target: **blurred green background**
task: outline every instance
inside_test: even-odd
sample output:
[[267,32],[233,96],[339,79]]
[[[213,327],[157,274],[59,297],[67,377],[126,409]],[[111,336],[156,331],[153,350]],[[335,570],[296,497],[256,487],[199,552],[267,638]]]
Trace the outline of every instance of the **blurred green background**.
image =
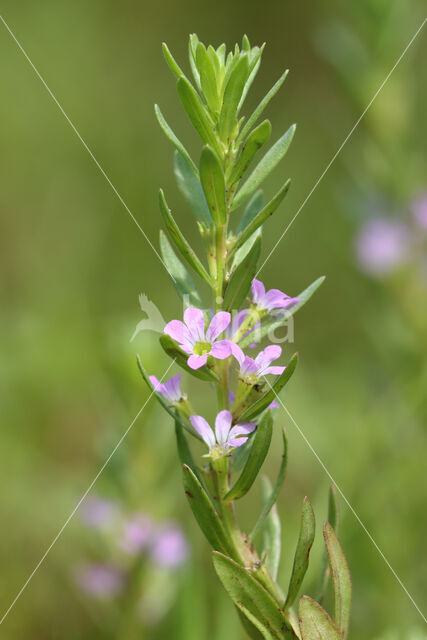
[[[0,617],[5,612],[148,395],[135,366],[135,351],[142,354],[147,368],[160,377],[167,364],[154,332],[144,332],[129,341],[142,315],[137,296],[144,292],[169,320],[182,312],[165,270],[5,28],[0,23],[0,155],[0,271],[1,541]],[[426,186],[425,162],[427,77],[425,73],[427,34],[423,30],[261,273],[263,282],[294,295],[323,273],[328,280],[295,320],[295,343],[285,350],[299,350],[302,361],[285,397],[290,412],[425,615],[427,590],[426,526],[427,350],[427,284],[418,276],[419,258],[386,278],[375,279],[358,269],[353,242],[362,220],[373,214],[372,194],[379,195],[403,219],[408,219],[411,199]],[[272,2],[236,1],[232,3],[103,1],[2,1],[3,16],[154,245],[158,247],[157,189],[162,185],[189,238],[197,244],[197,232],[173,181],[171,147],[154,120],[153,103],[157,103],[195,157],[200,146],[179,105],[174,80],[162,57],[160,42],[165,41],[186,70],[187,35],[195,31],[204,43],[234,45],[247,32],[252,44],[267,43],[261,70],[249,96],[247,114],[287,67],[292,73],[268,110],[275,138],[296,121],[298,133],[284,162],[264,187],[269,195],[287,175],[294,182],[288,198],[264,231],[264,257],[270,250],[423,20],[423,2],[340,1]],[[166,614],[150,627],[141,622],[140,637],[209,640],[243,638],[236,618],[211,568],[208,548],[193,522],[182,491],[172,426],[155,404],[150,402],[92,490],[159,519],[180,521],[193,549],[187,565],[168,577],[177,592]],[[0,638],[71,639],[123,637],[106,631],[109,604],[89,601],[75,586],[72,569],[88,551],[88,535],[76,514],[0,628]],[[354,596],[351,639],[427,637],[423,620],[351,512],[342,504],[341,538],[353,574]],[[278,505],[283,524],[284,554],[281,573],[286,588],[304,494],[314,502],[319,532],[305,590],[313,586],[322,548],[321,533],[330,481],[288,416],[280,414],[276,419],[287,425],[290,448],[289,474]],[[257,495],[242,507],[242,517],[250,523]],[[269,464],[272,475],[278,465],[279,447],[273,449]],[[186,379],[184,387],[197,392],[199,385]]]

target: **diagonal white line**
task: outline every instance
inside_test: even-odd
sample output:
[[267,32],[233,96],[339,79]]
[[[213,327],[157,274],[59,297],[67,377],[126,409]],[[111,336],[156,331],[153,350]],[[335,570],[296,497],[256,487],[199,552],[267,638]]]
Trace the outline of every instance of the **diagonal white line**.
[[340,146],[310,191],[281,235],[256,273],[255,277],[257,277],[281,241],[295,221],[299,214],[313,194],[348,141],[387,82],[423,28],[427,18],[425,18],[387,75],[356,122],[353,126]]
[[38,70],[1,14],[0,19],[22,53],[62,114],[81,143],[113,191],[116,196],[144,237],[175,283],[175,279],[170,272],[162,258],[150,240],[133,214],[112,182],[75,126]]
[[346,504],[356,519],[395,578],[425,623],[427,624],[427,619],[406,587],[397,573],[393,568],[381,549],[378,545],[365,525],[345,495],[335,480],[322,460],[313,447],[304,433],[280,398],[274,390],[269,381],[264,377],[269,387],[273,391],[277,401],[278,401],[289,417],[303,439],[331,481],[335,486]]
[[[17,594],[0,620],[0,625],[2,624],[25,590],[32,579],[39,569],[54,546],[62,534],[97,481],[111,460],[114,455],[125,439],[144,409],[154,394],[154,389],[148,397],[109,455],[93,479],[56,535]],[[170,369],[176,360],[173,360],[168,367],[161,378],[160,382],[164,379]]]

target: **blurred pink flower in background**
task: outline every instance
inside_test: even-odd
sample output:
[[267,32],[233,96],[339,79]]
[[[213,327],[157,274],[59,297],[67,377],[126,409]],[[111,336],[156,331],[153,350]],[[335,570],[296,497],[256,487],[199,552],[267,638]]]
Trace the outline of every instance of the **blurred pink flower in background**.
[[119,541],[119,545],[122,550],[129,554],[136,554],[141,552],[150,542],[153,531],[153,524],[151,519],[145,514],[141,513],[133,516],[124,524],[122,535]]
[[76,573],[76,582],[82,590],[91,595],[102,599],[116,596],[122,589],[124,581],[124,574],[120,569],[112,565],[102,564],[88,564],[80,566]]
[[412,209],[413,215],[418,225],[423,229],[427,230],[427,192],[424,192],[417,197],[412,204]]
[[187,560],[189,553],[188,543],[182,531],[177,525],[170,523],[158,529],[153,539],[151,550],[151,556],[156,565],[163,567],[173,568],[181,565]]
[[95,497],[88,497],[83,503],[80,510],[80,520],[88,527],[101,530],[109,528],[118,516],[118,508],[116,503],[105,498]]
[[362,270],[373,275],[380,276],[384,276],[392,272],[395,268],[404,263],[408,255],[409,243],[409,234],[408,229],[404,224],[383,218],[376,218],[365,223],[356,238],[356,252],[359,264]]

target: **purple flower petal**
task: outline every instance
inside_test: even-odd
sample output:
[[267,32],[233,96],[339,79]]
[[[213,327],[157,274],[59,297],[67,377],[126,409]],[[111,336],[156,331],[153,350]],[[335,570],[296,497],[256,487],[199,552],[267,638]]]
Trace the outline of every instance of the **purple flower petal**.
[[228,392],[228,400],[230,404],[233,404],[235,399],[235,393],[230,390]]
[[235,426],[230,430],[229,435],[228,444],[233,447],[239,447],[247,441],[247,437],[243,437],[253,432],[256,428],[256,424],[249,422],[245,422]]
[[181,344],[193,343],[191,339],[190,333],[186,325],[182,322],[178,320],[172,320],[165,326],[164,331],[165,334],[170,336],[172,339]]
[[226,337],[231,340],[238,329],[239,329],[246,317],[249,311],[248,309],[244,309],[235,314],[232,318],[232,320],[228,327],[226,331]]
[[265,294],[265,288],[262,282],[256,279],[253,279],[251,287],[254,302],[257,304],[258,302],[264,298]]
[[243,376],[247,376],[256,374],[257,373],[259,368],[255,360],[248,356],[245,356],[244,360],[241,366],[240,371]]
[[230,344],[230,341],[226,340],[218,341],[213,344],[211,349],[210,354],[214,358],[222,360],[227,358],[231,355],[232,351]]
[[231,353],[236,359],[239,363],[240,365],[243,361],[245,356],[241,348],[237,344],[232,341],[229,341],[231,352]]
[[163,385],[157,378],[156,376],[149,376],[149,379],[154,388],[154,392],[155,391],[159,393],[163,393],[162,389]]
[[269,345],[256,356],[255,361],[261,370],[269,366],[271,362],[277,359],[281,356],[282,350],[279,345]]
[[194,429],[197,431],[209,448],[213,448],[216,442],[214,433],[211,428],[207,422],[202,416],[196,415],[190,416],[190,421]]
[[267,406],[267,410],[277,409],[279,408],[279,404],[275,401],[272,401],[268,407]]
[[221,311],[214,315],[211,321],[208,329],[206,333],[206,338],[210,343],[214,342],[219,335],[229,326],[231,319],[231,315],[229,312]]
[[270,374],[275,375],[281,375],[285,369],[287,367],[281,366],[274,366],[270,367],[267,367],[267,368],[263,370],[262,375],[266,375]]
[[187,363],[189,367],[195,370],[199,369],[207,363],[207,354],[201,355],[197,355],[193,354],[188,358]]
[[188,544],[180,528],[175,525],[168,525],[159,530],[153,544],[151,552],[153,561],[160,567],[174,568],[182,564],[187,560],[189,553]]
[[177,402],[181,399],[182,395],[181,393],[180,386],[182,376],[183,375],[179,374],[174,376],[167,381],[163,384],[164,389],[162,392],[165,396],[170,402]]
[[215,422],[215,433],[217,442],[222,445],[226,444],[227,442],[232,422],[232,415],[230,411],[226,410],[221,410],[217,415]]
[[199,341],[203,341],[205,336],[204,335],[205,322],[203,313],[199,308],[190,307],[185,310],[184,315],[184,320],[187,326],[191,336],[191,340],[193,344]]

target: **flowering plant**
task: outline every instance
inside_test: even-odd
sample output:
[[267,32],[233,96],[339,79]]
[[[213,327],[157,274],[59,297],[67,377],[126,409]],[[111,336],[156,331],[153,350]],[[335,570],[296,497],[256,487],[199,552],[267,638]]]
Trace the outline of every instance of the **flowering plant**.
[[[177,81],[178,96],[203,145],[198,167],[168,124],[158,106],[154,107],[161,127],[176,149],[174,163],[177,183],[195,217],[208,256],[205,266],[180,230],[160,190],[160,208],[167,233],[159,232],[162,258],[185,307],[183,320],[168,321],[160,340],[163,349],[183,370],[216,388],[218,412],[213,424],[194,410],[186,394],[181,391],[181,376],[165,381],[147,373],[139,357],[137,361],[146,383],[167,412],[174,418],[178,452],[183,467],[184,489],[194,516],[213,550],[213,561],[216,572],[239,613],[243,625],[250,638],[320,640],[342,640],[348,632],[351,586],[348,566],[336,535],[337,509],[334,489],[330,495],[329,523],[323,528],[326,550],[317,601],[304,594],[299,600],[297,612],[293,609],[307,569],[315,531],[314,513],[308,498],[304,498],[300,533],[287,593],[283,593],[276,580],[280,556],[280,525],[275,504],[286,473],[287,439],[283,428],[283,456],[278,476],[273,486],[263,477],[263,503],[261,513],[249,535],[240,529],[233,504],[247,494],[258,477],[269,450],[273,428],[272,412],[277,405],[278,394],[289,381],[298,362],[296,353],[286,364],[271,365],[283,355],[279,345],[268,345],[253,358],[243,351],[250,345],[256,345],[290,318],[306,302],[323,281],[321,277],[295,298],[275,288],[268,291],[256,277],[264,222],[276,211],[289,189],[289,179],[266,205],[259,185],[286,154],[296,129],[293,124],[274,144],[245,179],[245,173],[272,132],[269,120],[257,124],[264,110],[286,78],[286,71],[247,119],[239,115],[249,89],[259,69],[263,48],[251,47],[247,37],[228,54],[224,44],[217,48],[205,47],[194,34],[189,40],[189,58],[195,84],[191,83],[164,44],[164,56]],[[331,573],[335,596],[335,609],[333,619],[320,604]],[[186,433],[207,444],[204,466],[195,462]],[[212,308],[205,308],[188,266],[212,291]],[[239,222],[234,224],[235,211],[245,205]]]

